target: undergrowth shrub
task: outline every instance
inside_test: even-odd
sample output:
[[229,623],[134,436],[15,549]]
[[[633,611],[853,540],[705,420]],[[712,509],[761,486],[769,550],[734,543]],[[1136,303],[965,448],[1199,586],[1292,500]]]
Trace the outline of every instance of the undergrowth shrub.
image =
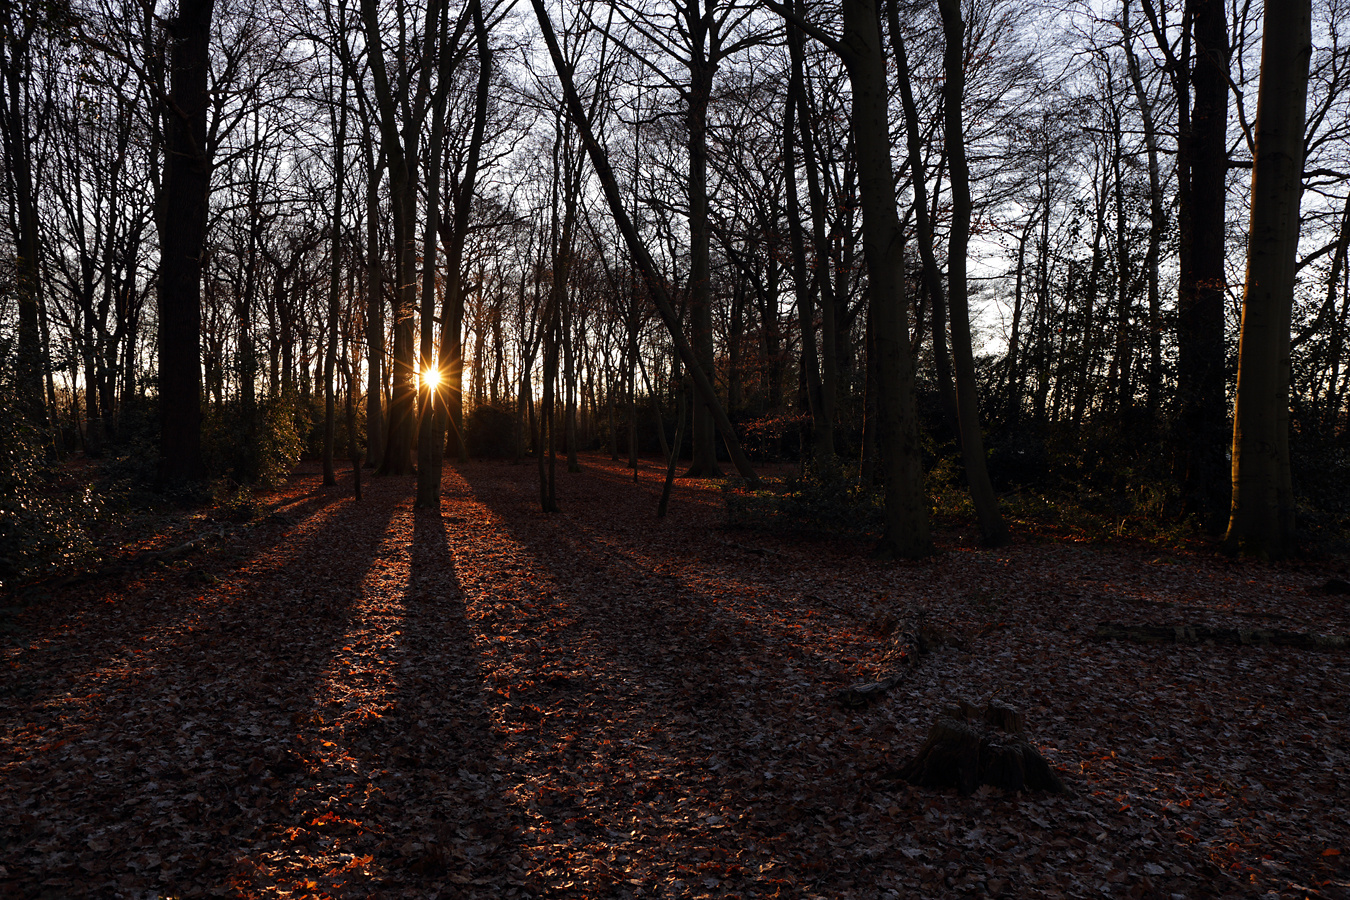
[[470,457],[484,459],[509,459],[515,456],[516,424],[516,414],[514,410],[488,404],[483,404],[468,410],[464,417],[465,442]]
[[749,491],[734,488],[735,482],[729,480],[725,495],[729,526],[774,531],[855,535],[877,534],[883,526],[883,503],[880,487],[860,486],[856,464],[837,467],[818,469],[810,468],[802,475],[764,479],[762,489]]
[[740,421],[738,425],[743,450],[753,459],[795,459],[799,457],[802,443],[810,440],[811,419],[809,414],[786,411],[775,411],[756,418]]
[[298,399],[281,397],[258,400],[253,416],[246,416],[238,402],[227,403],[222,406],[208,405],[204,411],[203,432],[203,449],[208,471],[214,479],[224,479],[237,485],[254,484],[268,488],[279,484],[293,469],[305,448],[305,439],[312,427],[312,411]]
[[9,404],[0,405],[0,589],[77,567],[93,552],[87,526],[99,513],[100,505],[96,494],[87,486],[62,477],[55,459],[45,452],[43,431],[23,421]]
[[211,504],[217,516],[234,522],[248,522],[258,517],[261,508],[255,493],[249,486],[220,479],[213,486]]
[[1350,440],[1343,435],[1339,440],[1300,436],[1294,433],[1291,437],[1291,464],[1296,507],[1295,524],[1297,541],[1306,549],[1345,554],[1350,548]]

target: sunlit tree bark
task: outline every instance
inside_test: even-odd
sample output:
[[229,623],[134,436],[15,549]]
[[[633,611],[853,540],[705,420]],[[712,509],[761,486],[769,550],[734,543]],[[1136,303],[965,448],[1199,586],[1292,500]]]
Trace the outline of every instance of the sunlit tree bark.
[[1255,136],[1251,213],[1232,447],[1232,506],[1225,543],[1241,553],[1277,557],[1294,550],[1294,515],[1289,453],[1290,328],[1299,234],[1304,152],[1304,124],[1311,45],[1311,0],[1292,0],[1289,4],[1266,6]]

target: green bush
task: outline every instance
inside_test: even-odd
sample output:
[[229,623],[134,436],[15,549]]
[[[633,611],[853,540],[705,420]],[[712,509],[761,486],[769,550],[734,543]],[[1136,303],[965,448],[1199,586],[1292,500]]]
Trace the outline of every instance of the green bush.
[[304,435],[308,434],[311,426],[310,411],[298,400],[283,397],[259,400],[252,416],[245,415],[237,401],[218,406],[210,405],[205,410],[203,426],[203,449],[208,471],[214,479],[227,479],[237,484],[256,484],[266,487],[276,486],[292,471],[305,447]]
[[777,531],[858,535],[879,534],[883,525],[883,501],[880,487],[860,485],[856,464],[819,470],[809,469],[802,475],[778,479],[767,479],[759,491],[736,490],[729,481],[725,496],[730,526]]
[[43,432],[21,421],[10,405],[2,405],[0,409],[0,589],[76,567],[88,556],[92,549],[86,526],[98,513],[99,505],[93,492],[87,486],[64,483],[58,468],[45,452]]

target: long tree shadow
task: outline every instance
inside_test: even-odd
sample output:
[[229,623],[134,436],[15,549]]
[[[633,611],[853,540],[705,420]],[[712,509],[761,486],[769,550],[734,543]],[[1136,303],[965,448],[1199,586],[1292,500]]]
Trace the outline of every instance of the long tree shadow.
[[359,615],[366,628],[353,628],[343,649],[351,665],[332,685],[328,710],[322,729],[327,737],[308,785],[298,792],[279,835],[289,867],[255,853],[240,874],[258,888],[278,887],[305,895],[306,887],[353,899],[393,891],[405,896],[504,896],[529,889],[518,849],[524,819],[501,798],[502,756],[483,691],[485,678],[441,516],[434,510],[401,513],[395,529],[407,567],[395,590],[367,592]]
[[[243,528],[205,519],[187,528],[177,540],[207,537],[204,550],[164,563],[158,563],[47,596],[34,595],[34,604],[19,617],[23,646],[9,651],[10,675],[0,687],[0,713],[39,706],[48,698],[86,693],[85,682],[114,670],[132,647],[142,650],[171,645],[182,634],[198,629],[201,617],[231,603],[234,586],[267,577],[277,547],[295,540],[300,522],[310,527],[344,513],[351,503],[347,490],[319,488],[317,474],[305,472],[292,476],[292,485],[314,483],[308,490],[290,491],[276,510]],[[237,531],[225,540],[208,541],[217,530],[234,527]]]
[[[784,575],[699,557],[709,545],[707,514],[672,523],[631,522],[578,479],[559,496],[566,514],[543,518],[516,477],[489,466],[470,466],[459,473],[548,581],[543,591],[518,581],[510,605],[517,618],[499,645],[498,664],[534,687],[533,701],[546,712],[560,703],[549,669],[569,668],[575,737],[565,744],[538,733],[532,766],[550,773],[539,793],[560,792],[569,798],[564,820],[584,829],[582,852],[552,874],[558,886],[594,859],[625,866],[652,890],[683,895],[696,890],[757,896],[880,892],[902,851],[908,860],[936,860],[953,846],[952,832],[918,835],[900,823],[919,818],[903,799],[923,797],[907,788],[893,794],[871,776],[894,766],[896,724],[875,714],[844,712],[830,702],[830,689],[850,679],[838,658],[839,631],[860,626],[852,612],[828,628],[797,628],[821,612],[802,588],[783,591]],[[922,671],[913,686],[936,696],[979,684],[978,659],[946,667],[950,682],[922,685],[936,676]],[[946,820],[966,829],[980,828],[991,802],[970,804],[943,800]],[[1021,834],[1049,828],[1017,800],[998,806]],[[1088,800],[1056,802],[1063,820],[1116,812]],[[979,872],[979,859],[927,868],[907,889],[929,878],[963,879],[968,862]],[[1223,883],[1186,879],[1187,896],[1222,895]],[[1065,877],[1080,864],[1071,854],[1056,863]],[[615,831],[645,836],[645,840],[609,841]],[[503,724],[504,731],[529,724],[518,718]],[[917,725],[907,739],[915,745],[922,736]],[[1117,813],[1113,827],[1129,826]],[[1185,847],[1181,855],[1203,863]],[[583,783],[603,786],[578,792]],[[809,580],[813,565],[800,566]]]
[[[814,647],[782,620],[784,597],[772,616],[748,583],[738,597],[696,579],[700,563],[649,534],[627,553],[620,546],[634,534],[614,535],[613,509],[589,508],[584,487],[565,499],[576,514],[542,523],[518,493],[491,482],[509,475],[489,466],[469,466],[459,472],[505,530],[552,578],[545,593],[531,597],[532,585],[519,585],[515,606],[538,606],[534,616],[516,619],[500,654],[527,692],[520,704],[506,708],[505,730],[530,728],[531,768],[551,773],[547,783],[533,785],[536,800],[558,797],[545,820],[585,851],[571,863],[541,872],[558,889],[576,875],[578,865],[624,873],[655,890],[710,888],[770,892],[835,873],[833,888],[842,887],[838,869],[866,870],[858,859],[832,860],[810,846],[823,846],[832,828],[826,818],[847,814],[871,795],[859,770],[886,761],[878,750],[854,745],[847,736],[851,715],[830,707],[826,685],[844,676],[832,648]],[[566,732],[544,733],[529,720],[532,707],[567,726]],[[816,841],[794,846],[783,838],[790,827]]]
[[310,696],[347,630],[363,577],[375,564],[403,487],[389,481],[359,507],[334,501],[318,504],[284,536],[290,543],[269,554],[262,550],[231,577],[203,592],[168,581],[156,598],[164,613],[144,616],[119,632],[123,646],[102,645],[99,659],[66,682],[5,710],[6,748],[0,795],[0,851],[6,860],[0,887],[14,887],[24,896],[107,896],[171,889],[187,896],[227,893],[236,860],[258,842],[308,771],[313,742],[295,698]]

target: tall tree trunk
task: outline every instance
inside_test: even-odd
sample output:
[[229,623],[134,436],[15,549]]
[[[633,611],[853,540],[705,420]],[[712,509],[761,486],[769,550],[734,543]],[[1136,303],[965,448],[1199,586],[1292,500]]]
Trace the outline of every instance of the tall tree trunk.
[[[967,251],[969,240],[972,205],[961,115],[964,90],[964,29],[959,0],[939,0],[946,41],[944,60],[945,142],[948,156],[953,204],[952,223],[948,246],[948,288],[950,297],[952,348],[955,367],[957,404],[963,460],[980,530],[985,544],[994,547],[1006,545],[1010,540],[988,475],[980,422],[967,297]],[[910,145],[915,185],[922,183],[921,161],[914,151],[918,150],[916,133]],[[928,258],[932,259],[931,226],[928,232]],[[935,296],[941,289],[934,279]],[[911,127],[917,132],[916,118]]]
[[[438,353],[443,361],[442,387],[443,407],[437,424],[438,446],[455,453],[457,461],[464,462],[468,459],[467,445],[464,440],[464,416],[462,390],[463,368],[463,321],[464,315],[463,258],[479,169],[488,111],[489,90],[492,72],[492,55],[480,0],[473,0],[472,10],[479,61],[479,74],[475,96],[475,114],[463,174],[450,188],[455,206],[447,228],[441,235],[446,255],[446,282],[441,314],[442,326]],[[435,460],[438,480],[441,462],[438,456]]]
[[1166,221],[1157,136],[1152,103],[1145,90],[1138,60],[1133,48],[1133,33],[1129,23],[1130,0],[1122,2],[1122,29],[1126,42],[1126,54],[1130,77],[1140,111],[1148,163],[1150,211],[1150,225],[1145,263],[1147,284],[1149,368],[1146,377],[1147,404],[1151,428],[1156,426],[1162,401],[1162,323],[1160,299],[1160,248]]
[[[376,115],[389,176],[394,226],[394,245],[397,291],[395,296],[392,386],[385,450],[380,473],[402,475],[412,473],[416,426],[416,397],[417,377],[414,338],[418,296],[416,214],[418,197],[417,144],[433,66],[421,66],[416,85],[399,85],[412,92],[412,99],[395,98],[384,56],[382,35],[375,0],[361,0],[361,13],[368,53],[368,61],[376,96]],[[442,3],[432,0],[426,9],[421,52],[429,58],[436,52],[438,28],[442,20]],[[411,107],[400,134],[398,108],[400,102]]]
[[812,109],[808,101],[803,72],[803,84],[797,95],[797,125],[802,147],[802,162],[806,172],[808,197],[811,212],[812,236],[815,252],[815,284],[820,297],[821,321],[820,358],[821,370],[821,417],[828,425],[829,455],[834,456],[834,425],[839,395],[839,379],[837,345],[837,303],[835,285],[832,279],[832,270],[830,244],[827,235],[827,203],[820,179],[824,164],[817,149]]
[[[812,457],[817,466],[828,468],[834,465],[833,420],[826,403],[817,349],[813,293],[806,256],[801,214],[796,164],[797,156],[795,135],[797,114],[805,91],[803,40],[799,29],[788,25],[788,38],[791,57],[791,71],[788,94],[784,104],[783,150],[786,172],[785,183],[786,201],[798,324],[801,337],[801,368],[812,426]],[[805,160],[803,165],[812,166],[811,160]]]
[[858,180],[862,211],[864,251],[874,329],[873,340],[877,365],[877,429],[885,492],[885,531],[875,553],[882,558],[916,558],[932,552],[921,462],[921,448],[913,388],[914,371],[909,334],[908,305],[903,276],[904,240],[896,210],[888,121],[888,100],[878,15],[874,0],[842,0],[843,34],[835,49],[847,68],[852,89],[852,128],[857,150]]
[[444,442],[437,418],[444,405],[444,394],[440,384],[447,379],[447,360],[435,354],[435,337],[438,228],[441,216],[441,164],[445,141],[445,121],[449,84],[449,48],[445,47],[446,29],[442,22],[438,44],[439,61],[438,84],[432,100],[432,122],[430,138],[426,150],[426,209],[421,251],[422,275],[420,309],[418,366],[419,370],[416,508],[439,509]]
[[[710,382],[715,381],[710,270],[710,237],[708,217],[707,174],[707,115],[715,68],[711,63],[695,54],[690,59],[690,84],[687,97],[688,109],[690,272],[689,289],[692,344],[700,367]],[[705,402],[694,402],[692,417],[692,464],[684,477],[711,478],[722,474],[716,458],[715,429],[712,411]],[[699,51],[706,37],[703,33],[698,39]]]
[[335,485],[334,450],[336,419],[335,377],[337,357],[339,306],[342,266],[341,262],[342,246],[341,239],[345,177],[344,162],[347,125],[347,103],[346,78],[344,72],[337,99],[339,107],[334,154],[333,210],[330,226],[330,277],[329,281],[327,342],[324,363],[324,387],[325,409],[323,453],[323,484],[327,486]]
[[1190,0],[1196,58],[1188,141],[1189,191],[1181,197],[1189,200],[1189,274],[1183,270],[1178,313],[1178,388],[1181,436],[1187,455],[1186,484],[1191,506],[1208,532],[1221,531],[1230,494],[1225,477],[1224,448],[1227,425],[1224,324],[1225,272],[1225,226],[1229,60],[1228,37],[1224,0]]
[[366,424],[366,447],[367,465],[378,470],[382,468],[384,440],[383,371],[385,359],[385,344],[383,278],[379,241],[379,210],[378,191],[381,169],[376,163],[373,148],[368,144],[366,149],[367,181],[365,218],[366,222],[366,259],[367,269],[365,278],[367,363]]
[[1253,164],[1251,217],[1232,449],[1232,504],[1225,544],[1242,553],[1273,557],[1284,556],[1294,549],[1294,515],[1288,444],[1290,330],[1299,235],[1304,149],[1304,125],[1311,46],[1311,0],[1291,0],[1288,4],[1266,6]]
[[5,3],[0,36],[0,64],[4,69],[0,85],[0,136],[3,140],[4,160],[13,183],[15,214],[17,227],[15,253],[18,318],[15,378],[17,409],[30,424],[43,425],[47,422],[42,380],[44,370],[39,321],[40,302],[39,227],[36,195],[32,167],[28,104],[25,92],[31,79],[30,51],[31,27],[23,21],[17,3],[11,8]]
[[207,475],[201,448],[201,282],[212,163],[207,155],[208,78],[210,31],[214,0],[180,0],[177,17],[170,20],[172,81],[168,104],[162,207],[159,212],[160,236],[158,371],[161,435],[157,484],[161,487],[204,480]]

